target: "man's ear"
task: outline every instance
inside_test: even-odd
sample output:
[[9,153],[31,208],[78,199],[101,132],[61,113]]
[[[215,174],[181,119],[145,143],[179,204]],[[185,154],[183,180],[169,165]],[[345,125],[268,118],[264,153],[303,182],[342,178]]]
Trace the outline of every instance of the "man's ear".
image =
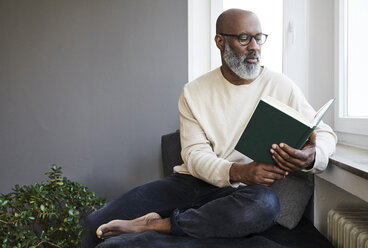
[[218,34],[216,34],[215,39],[216,46],[218,47],[220,51],[223,51],[225,47],[225,42],[224,37]]

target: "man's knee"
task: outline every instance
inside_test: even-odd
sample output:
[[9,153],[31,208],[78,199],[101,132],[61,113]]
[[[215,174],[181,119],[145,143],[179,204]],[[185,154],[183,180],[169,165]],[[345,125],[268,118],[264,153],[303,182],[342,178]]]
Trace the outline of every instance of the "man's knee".
[[267,214],[271,218],[272,218],[275,222],[278,217],[280,213],[280,205],[279,200],[276,194],[270,187],[260,186],[255,186],[258,187],[257,192],[258,203],[259,207],[263,209],[263,212]]
[[273,219],[271,220],[276,221],[280,213],[280,205],[279,200],[276,194],[270,187],[261,186],[257,185],[259,186],[248,186],[244,187],[241,191],[242,191],[251,198],[256,205],[257,212],[264,217],[266,217],[269,219]]

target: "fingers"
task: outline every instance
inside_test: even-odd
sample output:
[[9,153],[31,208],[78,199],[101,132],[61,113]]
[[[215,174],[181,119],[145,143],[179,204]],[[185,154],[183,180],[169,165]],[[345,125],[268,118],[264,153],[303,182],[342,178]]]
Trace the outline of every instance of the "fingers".
[[273,152],[275,151],[281,155],[284,160],[291,162],[295,162],[298,160],[305,160],[307,156],[306,155],[302,150],[299,150],[291,147],[286,144],[282,143],[279,145],[273,144],[272,146],[271,153],[275,153]]
[[258,179],[258,183],[256,184],[266,186],[268,187],[272,185],[275,181],[284,179],[285,177],[285,175],[282,175],[269,172],[270,173],[265,173]]
[[288,172],[274,165],[267,164],[254,161],[248,164],[238,164],[234,163],[232,167],[233,171],[230,170],[230,177],[235,178],[232,174],[235,173],[239,177],[238,181],[242,182],[248,185],[258,185],[269,186],[273,184],[276,180],[280,180],[284,178],[288,173]]
[[313,142],[315,142],[316,135],[317,134],[313,133],[311,138],[311,142],[302,149],[304,150],[299,150],[291,147],[286,144],[282,143],[279,145],[273,144],[270,151],[274,160],[279,167],[290,172],[294,172],[299,171],[306,167],[311,165],[314,160],[315,148]]
[[283,143],[279,145],[281,146],[273,145],[271,151],[271,154],[273,149],[274,153],[273,151],[273,157],[275,161],[280,163],[288,168],[295,170],[296,169],[302,168],[302,164],[307,158],[307,156],[300,150],[295,149]]
[[286,160],[281,156],[277,153],[275,152],[272,157],[278,166],[283,169],[290,172],[296,172],[301,170],[303,168],[298,166],[297,165]]
[[[271,165],[266,165],[264,168],[265,170],[276,174],[281,176],[282,177],[286,176],[287,174],[288,176],[288,172],[285,170],[277,166]],[[278,177],[277,179],[279,179]]]
[[264,179],[263,182],[258,183],[257,185],[261,185],[266,187],[270,187],[275,181],[276,180],[268,179]]
[[276,166],[267,164],[259,163],[257,164],[258,170],[256,171],[256,175],[255,177],[257,184],[268,186],[270,186],[277,180],[279,180],[284,179],[287,174],[287,172],[281,169]]
[[248,185],[260,185],[268,187],[272,185],[272,184],[277,180],[268,178],[262,177],[257,177],[259,178],[254,178],[254,182],[251,184]]

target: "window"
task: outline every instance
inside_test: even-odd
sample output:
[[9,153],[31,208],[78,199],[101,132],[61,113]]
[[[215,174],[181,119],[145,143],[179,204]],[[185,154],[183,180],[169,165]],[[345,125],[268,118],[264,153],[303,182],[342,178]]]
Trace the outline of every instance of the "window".
[[337,63],[336,70],[338,94],[337,98],[338,102],[338,110],[335,117],[335,129],[340,132],[347,133],[368,135],[368,99],[367,95],[368,89],[368,79],[365,71],[368,66],[367,55],[368,57],[368,48],[366,45],[368,41],[368,35],[363,28],[364,24],[368,23],[368,1],[364,0],[339,0],[337,11],[337,29],[337,46]]
[[368,23],[368,1],[364,0],[350,0],[346,2],[346,16],[344,21],[346,22],[344,34],[346,38],[346,54],[346,72],[347,76],[345,81],[347,93],[346,102],[344,103],[346,106],[346,111],[345,116],[352,117],[368,117],[368,99],[367,95],[368,89],[368,83],[366,71],[365,71],[368,67],[368,48],[366,44],[368,44],[368,34],[362,27],[362,23]]

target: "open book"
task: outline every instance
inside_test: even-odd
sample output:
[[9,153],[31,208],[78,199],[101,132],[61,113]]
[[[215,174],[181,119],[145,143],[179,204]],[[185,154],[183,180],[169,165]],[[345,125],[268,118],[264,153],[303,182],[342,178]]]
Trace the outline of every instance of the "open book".
[[252,116],[235,148],[237,150],[255,161],[271,164],[275,164],[272,158],[270,151],[272,144],[276,144],[285,143],[297,149],[301,149],[304,145],[323,117],[334,101],[334,99],[329,100],[324,106],[317,111],[312,121],[307,120],[304,116],[294,109],[279,101],[271,97],[267,96],[260,100]]

